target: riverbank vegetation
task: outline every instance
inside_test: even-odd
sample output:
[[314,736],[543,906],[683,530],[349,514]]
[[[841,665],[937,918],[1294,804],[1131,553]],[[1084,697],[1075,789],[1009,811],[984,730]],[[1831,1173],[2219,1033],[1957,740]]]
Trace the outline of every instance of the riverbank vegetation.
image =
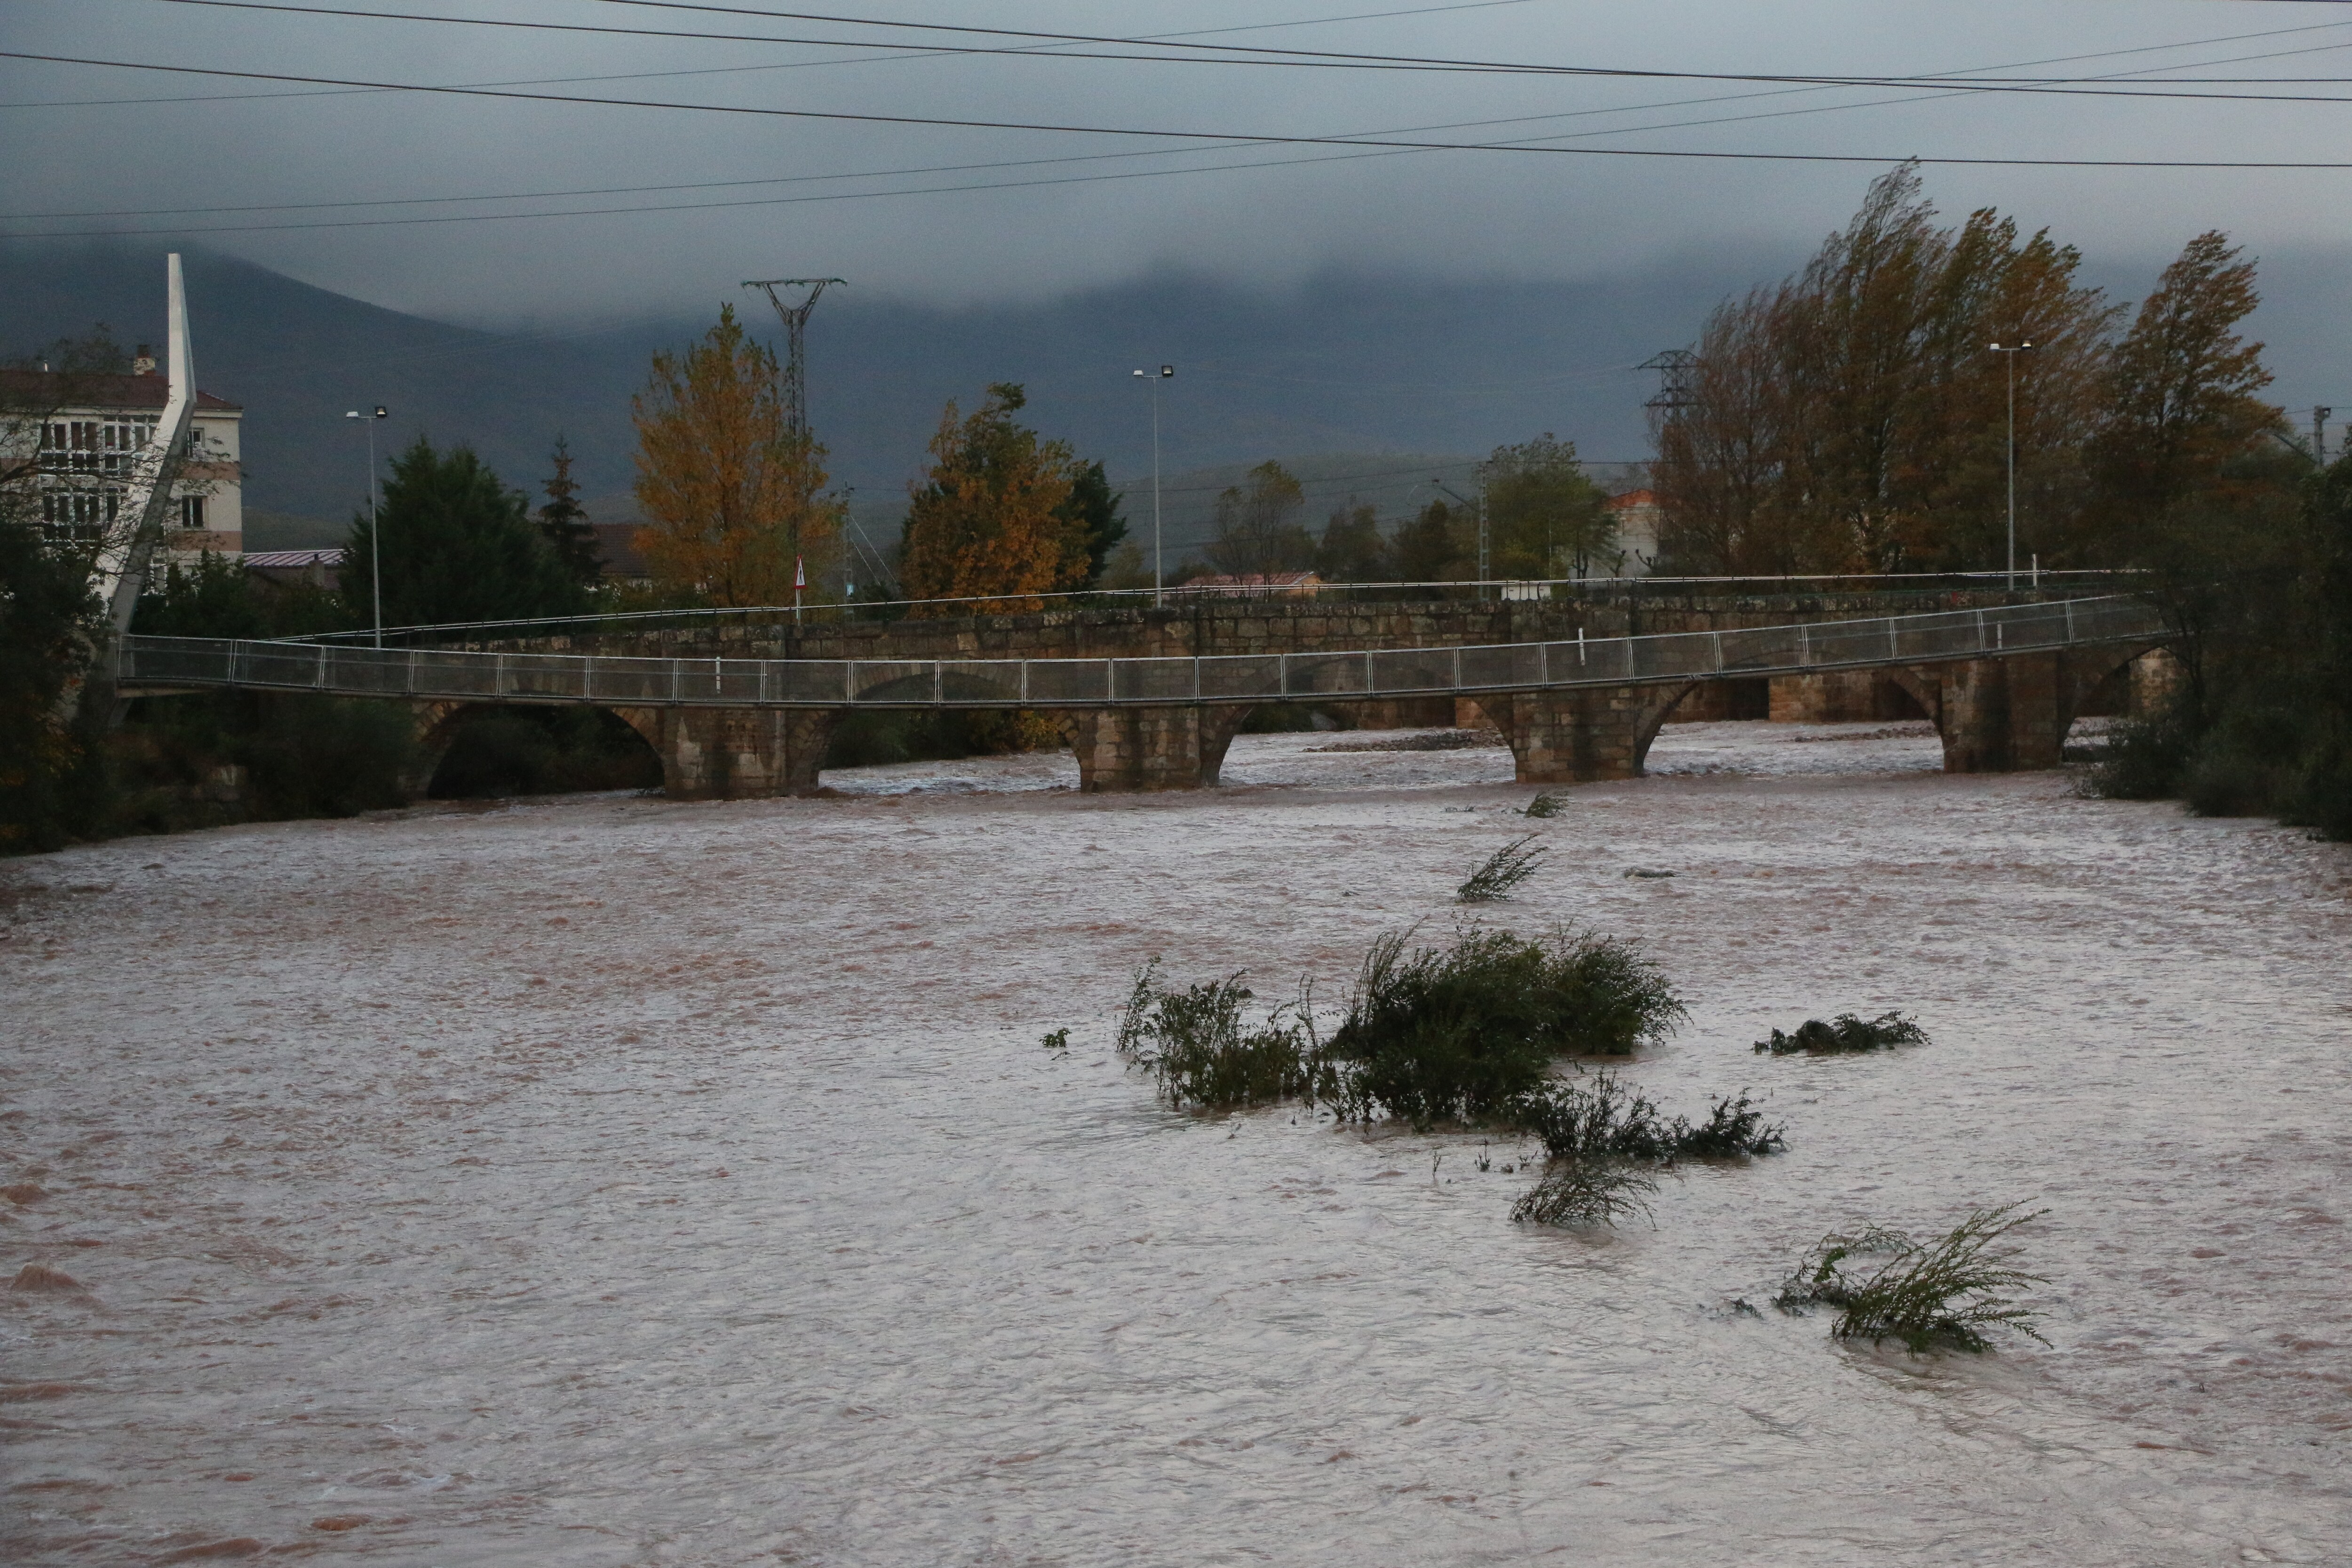
[[[1794,1313],[1820,1304],[1839,1310],[1832,1331],[1837,1338],[1876,1342],[1895,1339],[1915,1353],[1943,1346],[1978,1353],[1990,1347],[1990,1331],[2012,1331],[2048,1343],[2033,1325],[2045,1313],[2018,1300],[2018,1293],[2047,1280],[2017,1268],[2017,1253],[2003,1242],[2012,1231],[2046,1215],[2047,1209],[2021,1213],[2021,1203],[1976,1211],[1942,1237],[1922,1242],[1903,1232],[1872,1226],[1856,1236],[1828,1235],[1808,1254],[1775,1299],[1775,1306]],[[1882,1260],[1865,1269],[1848,1266],[1865,1258]]]
[[1897,1012],[1888,1012],[1868,1021],[1848,1013],[1829,1021],[1810,1018],[1792,1031],[1771,1030],[1767,1037],[1753,1044],[1757,1054],[1843,1054],[1865,1052],[1928,1043],[1928,1037],[1919,1025]]

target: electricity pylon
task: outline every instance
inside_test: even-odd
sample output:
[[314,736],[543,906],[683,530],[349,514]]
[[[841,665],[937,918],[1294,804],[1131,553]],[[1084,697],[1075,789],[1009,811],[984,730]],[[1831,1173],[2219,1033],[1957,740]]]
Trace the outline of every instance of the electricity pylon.
[[[788,428],[796,438],[808,436],[805,387],[804,335],[806,323],[825,287],[832,284],[846,285],[845,279],[830,278],[745,280],[742,287],[761,289],[770,300],[786,329],[788,346],[783,391]],[[779,288],[808,289],[805,297],[797,306],[788,305],[776,294]]]

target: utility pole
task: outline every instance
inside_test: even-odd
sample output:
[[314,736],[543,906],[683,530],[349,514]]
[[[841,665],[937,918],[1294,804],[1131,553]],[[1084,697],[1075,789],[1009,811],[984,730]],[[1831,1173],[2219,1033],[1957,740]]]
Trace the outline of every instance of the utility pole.
[[2323,468],[2326,466],[2325,430],[2326,421],[2332,416],[2333,408],[2324,405],[2316,405],[2312,409],[2313,422],[2313,452],[2315,462]]
[[[806,322],[827,285],[846,283],[843,279],[828,278],[744,280],[743,288],[760,289],[769,300],[786,329],[788,351],[784,379],[784,400],[788,429],[796,438],[807,436],[809,429],[806,408],[804,336]],[[796,305],[787,305],[776,292],[779,288],[808,289],[806,296]]]
[[346,420],[359,420],[365,424],[368,437],[370,504],[371,583],[373,612],[373,646],[380,649],[383,646],[383,619],[381,599],[381,558],[378,496],[380,492],[375,450],[375,431],[377,423],[388,417],[388,409],[377,405],[371,413],[355,410],[346,413]]
[[1160,405],[1160,389],[1162,383],[1175,375],[1173,365],[1162,363],[1156,377],[1141,369],[1133,371],[1133,377],[1147,379],[1151,386],[1154,562],[1154,607],[1164,605],[1161,539]]
[[2029,341],[2004,347],[1997,342],[1989,345],[1989,351],[2006,356],[2008,394],[2007,484],[2007,549],[2005,586],[2013,592],[2016,584],[2016,447],[2015,422],[2015,356],[2034,347]]

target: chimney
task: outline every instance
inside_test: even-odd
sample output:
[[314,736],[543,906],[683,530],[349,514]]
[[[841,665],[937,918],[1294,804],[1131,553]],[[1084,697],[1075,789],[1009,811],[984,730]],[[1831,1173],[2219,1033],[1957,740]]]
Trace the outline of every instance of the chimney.
[[149,344],[142,343],[138,345],[132,363],[132,373],[137,375],[145,376],[152,375],[156,368],[156,363]]

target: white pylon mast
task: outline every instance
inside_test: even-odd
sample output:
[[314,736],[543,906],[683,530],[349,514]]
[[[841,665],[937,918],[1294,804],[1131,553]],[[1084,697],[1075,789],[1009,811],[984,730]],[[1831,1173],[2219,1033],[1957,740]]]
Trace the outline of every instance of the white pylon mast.
[[96,564],[96,588],[107,603],[114,635],[126,634],[146,583],[152,552],[165,524],[196,397],[181,255],[167,256],[167,399],[156,426],[134,458],[121,512],[103,540]]

